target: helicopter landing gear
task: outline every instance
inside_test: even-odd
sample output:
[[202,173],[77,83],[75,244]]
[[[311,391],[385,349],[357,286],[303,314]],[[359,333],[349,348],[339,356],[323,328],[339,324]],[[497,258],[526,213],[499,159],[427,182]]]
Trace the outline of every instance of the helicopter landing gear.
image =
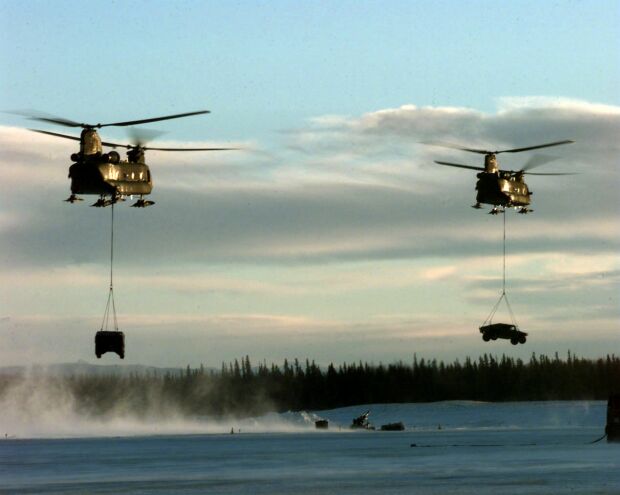
[[481,209],[482,207],[480,203],[478,201],[476,204],[471,206],[472,208],[477,209]]
[[525,214],[530,213],[534,211],[533,209],[530,209],[526,207],[522,207],[518,212],[520,214]]
[[494,215],[501,214],[499,213],[504,213],[504,209],[503,208],[493,207],[493,209],[489,211],[489,214]]
[[120,201],[120,202],[124,202],[125,200],[120,194],[112,197],[108,199],[103,195],[94,203],[90,206],[93,207],[106,207],[115,204]]
[[131,207],[144,208],[148,206],[155,204],[155,202],[154,201],[146,200],[142,198],[140,198],[140,199],[135,202],[137,203],[132,204]]
[[109,199],[102,196],[96,202],[91,205],[91,207],[98,207],[98,208],[102,207],[106,207],[111,205],[115,202],[111,199]]
[[74,194],[72,194],[65,200],[63,201],[73,203],[80,201],[83,201],[83,198],[81,198]]

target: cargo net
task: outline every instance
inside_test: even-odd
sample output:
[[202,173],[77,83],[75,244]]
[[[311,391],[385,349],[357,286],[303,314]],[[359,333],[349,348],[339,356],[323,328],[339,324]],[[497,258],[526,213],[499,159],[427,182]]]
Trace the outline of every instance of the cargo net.
[[510,305],[506,291],[506,214],[503,210],[503,265],[502,288],[502,293],[488,316],[483,323],[482,326],[490,325],[503,299],[505,302],[511,319],[511,323],[518,328],[515,316]]
[[114,203],[111,204],[111,237],[110,260],[110,283],[107,302],[103,317],[102,323],[100,331],[106,331],[111,330],[118,331],[118,324],[114,298],[113,285],[113,272],[114,250]]

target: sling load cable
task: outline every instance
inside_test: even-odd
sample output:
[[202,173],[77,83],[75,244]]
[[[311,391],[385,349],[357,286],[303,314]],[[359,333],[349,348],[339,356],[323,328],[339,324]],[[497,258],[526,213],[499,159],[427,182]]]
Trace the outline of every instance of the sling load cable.
[[[107,303],[102,322],[101,329],[95,334],[95,353],[97,358],[108,352],[114,352],[123,360],[125,356],[125,340],[124,333],[118,330],[118,324],[113,289],[113,274],[114,252],[114,199],[111,204],[112,208],[111,219],[110,269],[110,284]],[[113,325],[113,328],[107,329]]]
[[502,300],[505,300],[511,319],[513,325],[518,328],[517,322],[507,297],[506,290],[506,212],[504,208],[503,215],[503,267],[502,290],[501,296],[497,302],[494,306],[489,315],[485,320],[482,325],[491,324],[494,316]]
[[113,317],[114,331],[118,331],[118,325],[113,290],[113,272],[114,250],[114,201],[111,205],[111,233],[110,256],[110,282],[107,302],[100,331],[107,331],[110,324],[110,309]]

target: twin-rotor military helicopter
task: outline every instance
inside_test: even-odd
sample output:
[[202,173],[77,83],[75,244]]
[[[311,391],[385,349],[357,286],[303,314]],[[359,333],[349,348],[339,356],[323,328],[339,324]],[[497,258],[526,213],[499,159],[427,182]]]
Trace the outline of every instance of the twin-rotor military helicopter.
[[[79,152],[71,155],[72,164],[69,170],[71,181],[71,195],[65,201],[72,203],[83,200],[77,194],[100,196],[92,206],[103,207],[122,201],[128,196],[140,197],[132,207],[146,207],[155,203],[143,197],[151,193],[153,186],[150,170],[145,161],[144,155],[146,150],[169,151],[226,151],[238,148],[168,148],[144,146],[139,138],[134,144],[122,144],[102,141],[96,129],[113,126],[130,126],[209,113],[207,110],[129,121],[101,124],[87,124],[50,116],[29,116],[34,120],[75,128],[83,128],[80,137],[72,136],[33,128],[31,131],[81,142]],[[505,208],[514,207],[523,215],[532,211],[529,207],[532,194],[524,180],[524,175],[573,175],[569,173],[538,173],[529,171],[554,159],[547,157],[534,156],[518,171],[499,169],[496,155],[503,153],[515,153],[573,143],[570,139],[542,144],[519,148],[493,151],[471,148],[453,144],[431,142],[427,144],[455,149],[485,155],[484,167],[435,160],[435,164],[479,171],[476,187],[477,195],[473,208],[480,209],[482,204],[492,204],[491,215],[503,212]],[[103,152],[103,147],[127,149],[127,157],[124,161],[116,151]]]
[[477,175],[478,180],[476,186],[477,193],[476,202],[472,207],[477,209],[481,209],[481,204],[489,204],[493,206],[489,214],[503,213],[504,209],[510,207],[517,208],[519,213],[524,214],[534,211],[529,208],[532,193],[523,179],[526,174],[533,175],[574,175],[570,173],[538,173],[528,171],[555,159],[556,158],[534,155],[519,171],[505,170],[499,169],[496,155],[502,153],[515,153],[573,143],[572,139],[554,142],[519,148],[493,151],[471,148],[445,143],[425,143],[437,146],[441,146],[484,155],[485,157],[484,167],[480,167],[442,161],[435,161],[436,164],[480,171]]
[[[168,151],[220,151],[233,150],[238,148],[173,148],[147,147],[138,139],[134,144],[119,144],[101,140],[97,129],[113,126],[130,126],[209,113],[208,109],[186,113],[129,121],[101,124],[88,124],[51,116],[30,116],[31,119],[74,128],[82,128],[81,136],[77,137],[43,130],[30,129],[35,132],[77,141],[80,143],[80,151],[69,156],[73,162],[69,169],[69,177],[71,181],[71,195],[65,201],[72,203],[83,200],[77,195],[99,195],[99,199],[91,206],[98,207],[107,207],[129,196],[139,196],[138,200],[130,206],[143,208],[154,204],[154,202],[143,198],[152,192],[153,184],[150,170],[145,161],[145,150]],[[126,148],[127,159],[122,159],[117,151],[102,152],[104,147],[115,148]]]

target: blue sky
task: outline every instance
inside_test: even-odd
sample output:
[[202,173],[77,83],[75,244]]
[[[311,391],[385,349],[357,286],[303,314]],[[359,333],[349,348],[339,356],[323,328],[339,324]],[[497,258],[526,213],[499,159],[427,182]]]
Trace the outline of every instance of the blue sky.
[[495,110],[497,96],[561,96],[613,104],[618,102],[617,24],[620,13],[618,2],[512,2],[499,5],[493,1],[385,2],[192,2],[188,1],[64,2],[2,1],[1,100],[2,108],[29,107],[95,120],[199,108],[210,108],[214,113],[200,130],[192,119],[167,126],[173,135],[199,139],[207,137],[247,139],[297,125],[304,119],[328,113],[353,115],[412,102],[418,105],[465,106],[487,111]]
[[[125,361],[157,365],[214,364],[248,354],[254,359],[313,358],[322,363],[361,359],[387,362],[417,355],[451,359],[491,352],[527,357],[533,352],[567,351],[594,357],[618,348],[619,209],[617,164],[620,123],[619,2],[396,2],[49,2],[1,0],[0,7],[0,110],[36,110],[94,124],[206,109],[213,114],[148,125],[165,132],[155,144],[235,144],[246,151],[221,154],[148,154],[155,181],[155,207],[140,211],[118,207],[116,302],[130,350]],[[61,202],[70,193],[66,173],[74,143],[26,132],[32,121],[4,112],[0,119],[0,274],[0,363],[15,364],[93,359],[92,336],[98,327],[107,294],[108,211]],[[477,157],[420,145],[419,141],[439,139],[480,146],[513,147],[569,138],[577,143],[550,151],[558,159],[547,170],[580,172],[558,180],[530,178],[536,213],[527,216],[509,215],[508,290],[520,324],[533,336],[526,346],[484,346],[476,330],[496,300],[501,282],[501,235],[499,219],[468,208],[474,199],[474,174],[431,165],[436,158],[476,164]],[[519,168],[530,155],[501,156],[504,168]],[[103,138],[126,140],[123,129],[105,128]]]

